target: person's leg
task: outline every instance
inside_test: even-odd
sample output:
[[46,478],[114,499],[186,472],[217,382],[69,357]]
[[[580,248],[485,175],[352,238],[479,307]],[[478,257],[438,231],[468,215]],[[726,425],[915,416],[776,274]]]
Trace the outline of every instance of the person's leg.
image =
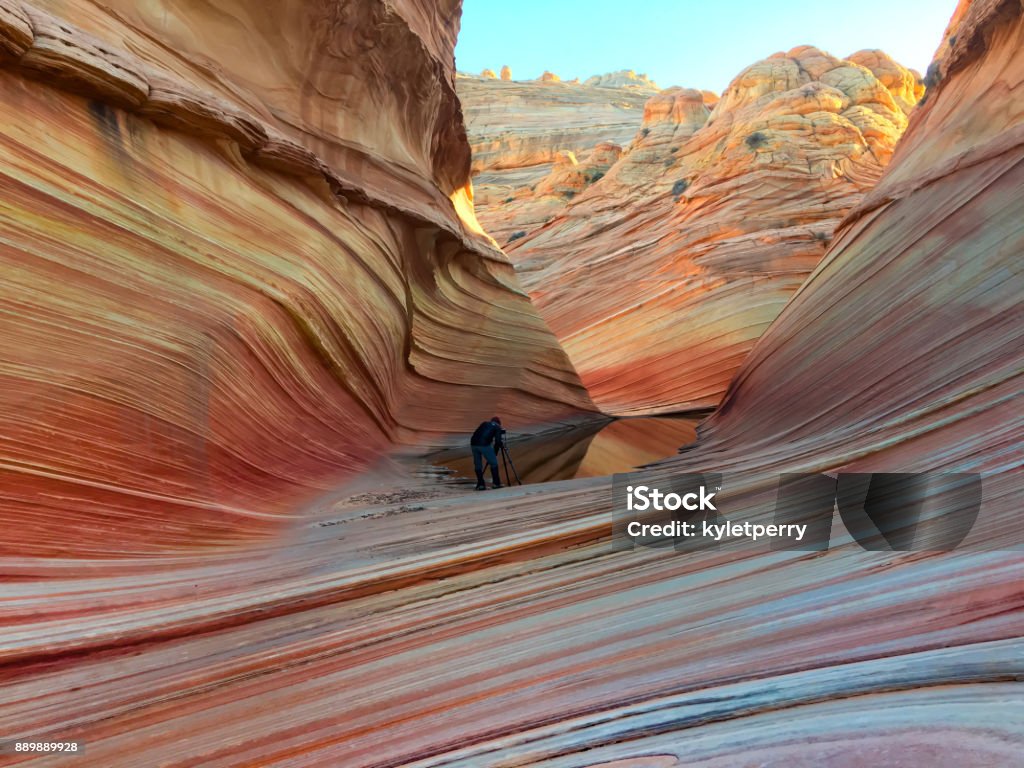
[[474,469],[477,481],[476,489],[480,490],[485,489],[485,485],[483,471],[483,450],[477,446],[471,446]]
[[494,487],[501,487],[501,482],[497,457],[494,448],[489,445],[484,447],[483,453],[484,457],[490,465],[491,469],[492,483]]

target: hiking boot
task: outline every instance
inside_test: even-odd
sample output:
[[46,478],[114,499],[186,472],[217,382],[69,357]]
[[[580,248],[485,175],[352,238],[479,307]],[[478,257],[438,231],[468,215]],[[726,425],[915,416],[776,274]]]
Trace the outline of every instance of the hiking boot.
[[492,489],[500,489],[504,487],[501,483],[492,485]]
[[483,490],[486,490],[486,486],[482,484],[479,484],[475,486],[475,490],[479,491]]

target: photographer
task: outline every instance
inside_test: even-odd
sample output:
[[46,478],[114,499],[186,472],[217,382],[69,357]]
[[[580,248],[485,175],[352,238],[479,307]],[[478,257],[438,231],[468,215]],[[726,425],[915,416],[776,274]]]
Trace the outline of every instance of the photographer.
[[481,423],[473,433],[470,443],[477,482],[476,490],[486,490],[483,472],[484,459],[490,466],[493,488],[502,488],[498,465],[497,452],[501,450],[504,431],[501,426],[501,419],[495,415],[491,420]]

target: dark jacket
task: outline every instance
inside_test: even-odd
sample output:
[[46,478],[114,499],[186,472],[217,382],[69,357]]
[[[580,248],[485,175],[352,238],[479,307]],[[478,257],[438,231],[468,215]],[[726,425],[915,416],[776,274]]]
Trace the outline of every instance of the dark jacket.
[[471,438],[470,446],[486,446],[493,443],[496,450],[500,447],[502,427],[492,421],[488,421],[480,424],[474,432]]

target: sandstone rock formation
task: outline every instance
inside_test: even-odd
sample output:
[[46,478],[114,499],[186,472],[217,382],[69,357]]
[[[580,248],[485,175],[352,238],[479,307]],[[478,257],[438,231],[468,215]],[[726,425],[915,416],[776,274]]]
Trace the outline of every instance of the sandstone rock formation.
[[532,230],[562,211],[567,201],[565,197],[537,194],[535,188],[555,170],[554,163],[568,151],[581,161],[600,144],[627,145],[640,126],[647,93],[641,89],[603,87],[563,83],[503,82],[460,76],[456,84],[465,114],[473,155],[473,181],[477,214],[488,233],[501,245],[517,232]]
[[512,77],[511,68],[507,65],[503,65],[500,71],[500,79],[507,82],[511,81]]
[[625,145],[633,138],[640,124],[647,95],[633,91],[556,83],[493,81],[460,74],[455,84],[465,115],[472,151],[472,167],[475,189],[487,188],[488,180],[476,175],[499,171],[519,171],[530,174],[533,181],[541,178],[560,152],[569,151],[579,154],[604,141]]
[[[477,193],[477,209],[487,224],[488,231],[501,243],[511,243],[560,214],[570,200],[601,179],[622,155],[623,148],[611,142],[603,142],[579,155],[570,151],[561,151],[557,153],[552,164],[544,166],[548,173],[528,187],[510,188],[506,186],[511,179],[522,180],[525,173],[489,174],[481,175],[484,180]],[[500,178],[499,183],[492,183],[496,177]]]
[[556,83],[561,82],[561,78],[557,75],[549,71],[545,70],[542,74],[538,81],[544,83]]
[[[564,345],[596,402],[608,413],[657,413],[715,406],[751,347],[820,260],[837,224],[877,181],[907,123],[906,108],[921,92],[914,76],[880,52],[863,52],[846,61],[806,45],[758,62],[741,73],[720,98],[690,89],[668,89],[645,103],[643,126],[621,158],[550,221],[506,245],[537,305]],[[481,208],[486,226],[494,228],[488,208]]]
[[0,97],[10,118],[0,124],[2,220],[0,305],[8,318],[0,342],[4,367],[2,495],[3,552],[70,552],[99,556],[227,543],[259,534],[398,444],[442,441],[496,410],[525,425],[566,419],[591,406],[567,359],[524,295],[507,260],[478,232],[469,195],[470,158],[451,75],[458,4],[382,3],[236,3],[227,23],[209,5],[42,3],[2,0]]
[[899,108],[908,114],[925,93],[921,75],[917,71],[899,66],[884,52],[876,50],[861,50],[849,56],[848,60],[867,68],[887,88]]
[[[634,768],[909,765],[1016,768],[1023,746],[1021,554],[999,551],[998,528],[985,531],[990,552],[967,554],[865,552],[846,539],[828,552],[614,553],[607,544],[611,500],[606,480],[591,479],[438,500],[416,489],[371,504],[359,497],[254,550],[77,562],[64,558],[4,557],[4,598],[0,603],[0,723],[5,734],[85,741],[87,754],[65,762],[126,768],[142,765],[221,766],[505,766]],[[819,270],[763,337],[698,447],[662,470],[746,468],[760,483],[734,489],[730,501],[747,508],[766,504],[765,471],[841,468],[985,470],[987,499],[1007,526],[1019,525],[1020,498],[1006,480],[1020,467],[1020,269],[1022,177],[1021,98],[1023,25],[1019,0],[961,4],[929,93],[874,194],[849,215]],[[407,3],[402,12],[428,44],[451,35],[427,7]],[[144,135],[147,149],[168,151],[179,145],[164,133]],[[49,188],[66,196],[67,176],[55,168]],[[128,508],[112,530],[118,536],[133,519]],[[127,175],[120,154],[104,168]],[[36,144],[53,145],[55,137],[35,133]],[[84,534],[73,520],[63,535]]]
[[586,154],[582,163],[570,152],[561,153],[557,158],[550,173],[535,186],[534,194],[538,199],[550,196],[568,199],[583,191],[588,185],[597,182],[618,161],[622,154],[622,148],[610,142],[606,142],[598,145]]
[[616,88],[633,88],[655,92],[661,89],[644,73],[637,74],[634,70],[619,70],[619,71],[593,76],[583,81],[585,85]]
[[481,78],[490,79],[495,79],[498,77],[492,69],[485,69],[481,71],[480,76]]

